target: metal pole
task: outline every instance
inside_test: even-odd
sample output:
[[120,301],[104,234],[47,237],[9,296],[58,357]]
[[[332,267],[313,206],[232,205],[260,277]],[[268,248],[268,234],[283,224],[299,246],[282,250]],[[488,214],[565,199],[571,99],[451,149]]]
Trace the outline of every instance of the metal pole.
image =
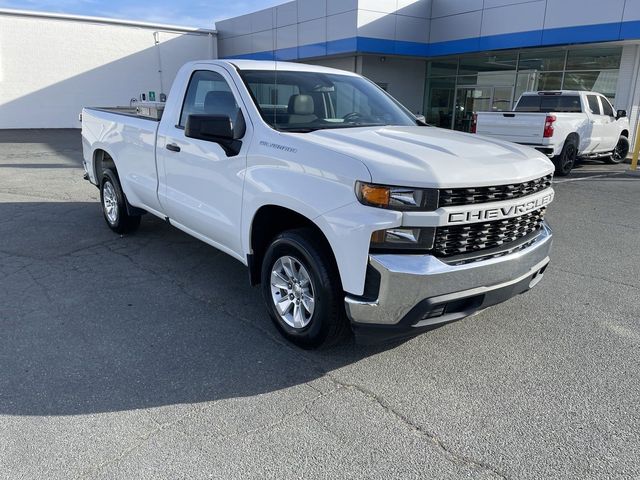
[[632,161],[631,166],[631,170],[633,171],[637,170],[639,155],[640,157],[640,122],[639,120],[635,137],[635,147]]

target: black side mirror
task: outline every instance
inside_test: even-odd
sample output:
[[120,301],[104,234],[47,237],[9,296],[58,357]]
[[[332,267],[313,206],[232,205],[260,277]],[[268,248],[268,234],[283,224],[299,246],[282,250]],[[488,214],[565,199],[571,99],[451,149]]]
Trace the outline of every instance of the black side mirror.
[[623,118],[627,117],[627,113],[626,110],[618,110],[617,113],[617,118]]
[[233,140],[233,131],[231,119],[225,115],[210,115],[192,114],[188,116],[185,128],[185,135],[186,137],[217,142],[223,140]]
[[192,114],[188,116],[185,128],[185,136],[188,137],[217,143],[224,149],[227,156],[233,156],[238,154],[241,148],[242,142],[236,138],[232,121],[230,117],[226,115]]

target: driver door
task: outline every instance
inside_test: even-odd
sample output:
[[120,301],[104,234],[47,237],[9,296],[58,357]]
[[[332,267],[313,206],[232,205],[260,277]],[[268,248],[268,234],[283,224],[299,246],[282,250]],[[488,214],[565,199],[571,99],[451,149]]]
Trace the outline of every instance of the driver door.
[[616,114],[613,108],[605,96],[598,96],[601,102],[603,115],[602,120],[602,130],[601,145],[600,149],[605,152],[613,151],[619,140],[619,128],[617,122]]
[[[230,157],[218,143],[186,137],[185,127],[190,114],[226,115],[232,117],[232,121],[242,114],[240,97],[227,73],[221,67],[208,67],[208,69],[195,71],[191,78],[183,101],[180,117],[170,122],[162,122],[158,134],[158,163],[162,171],[165,182],[160,199],[165,211],[173,223],[192,234],[235,256],[242,257],[240,229],[243,182],[242,172],[246,169],[246,151],[248,142],[244,141],[239,153]],[[241,141],[249,138],[250,125]]]

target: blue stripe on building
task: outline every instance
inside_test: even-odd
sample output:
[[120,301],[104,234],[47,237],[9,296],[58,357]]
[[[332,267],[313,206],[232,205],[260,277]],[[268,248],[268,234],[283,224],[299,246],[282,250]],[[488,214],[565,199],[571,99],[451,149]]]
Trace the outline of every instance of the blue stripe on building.
[[417,57],[431,57],[496,50],[574,44],[640,39],[640,21],[631,21],[627,22],[600,24],[539,30],[488,36],[475,37],[436,43],[421,43],[362,37],[353,37],[290,48],[266,51],[234,56],[225,58],[234,58],[268,60],[297,60],[332,55],[360,53],[365,54],[397,55]]

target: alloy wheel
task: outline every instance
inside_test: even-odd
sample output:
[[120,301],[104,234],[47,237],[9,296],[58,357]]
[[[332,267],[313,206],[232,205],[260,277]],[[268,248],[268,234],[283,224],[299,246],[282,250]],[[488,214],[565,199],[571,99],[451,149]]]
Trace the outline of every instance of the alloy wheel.
[[106,181],[103,186],[103,208],[106,216],[108,220],[111,224],[116,224],[118,219],[118,205],[117,196],[114,188],[111,182]]
[[315,307],[315,290],[310,276],[306,268],[296,258],[289,256],[282,256],[274,263],[271,273],[271,290],[273,303],[281,319],[292,328],[300,329],[304,328],[310,323]]

